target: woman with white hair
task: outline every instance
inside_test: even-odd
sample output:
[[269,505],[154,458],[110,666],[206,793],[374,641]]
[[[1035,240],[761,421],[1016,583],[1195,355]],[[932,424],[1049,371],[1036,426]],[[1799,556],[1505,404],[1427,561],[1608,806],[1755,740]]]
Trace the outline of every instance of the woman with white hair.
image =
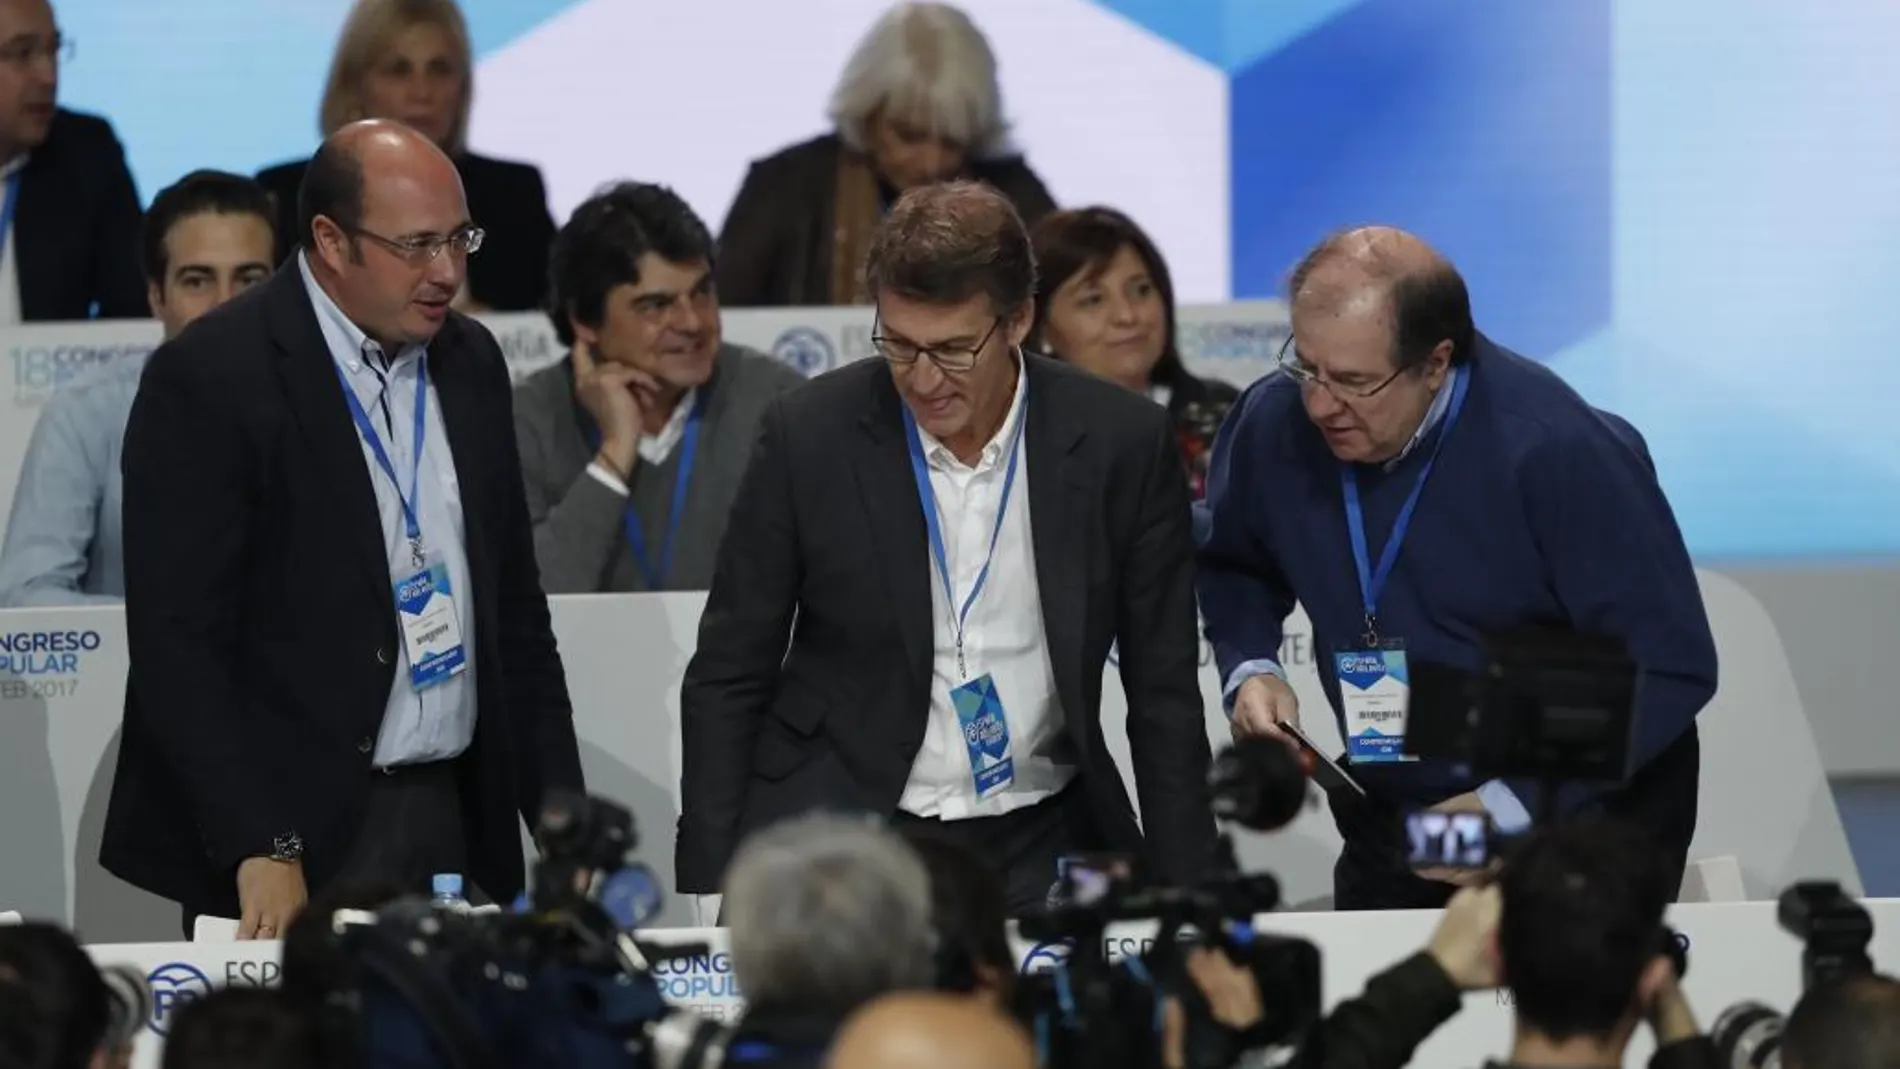
[[[467,150],[465,140],[472,97],[472,50],[464,17],[454,0],[356,0],[340,33],[320,106],[318,132],[325,138],[346,124],[363,119],[393,119],[409,125],[435,142],[453,159],[460,174],[473,221],[485,231],[483,254],[470,259],[467,290],[459,304],[466,310],[520,311],[540,308],[546,291],[549,249],[555,232],[542,175],[534,165],[479,156]],[[276,198],[280,248],[287,252],[310,237],[296,232],[298,194],[307,159],[267,168],[256,179]]]
[[835,132],[795,145],[753,164],[722,228],[716,283],[725,306],[842,305],[867,303],[860,270],[871,233],[888,205],[909,188],[958,177],[987,181],[1009,197],[1029,225],[1055,207],[1047,190],[1008,142],[994,56],[985,37],[963,11],[944,3],[904,2],[889,9],[862,40],[845,66],[828,110]]

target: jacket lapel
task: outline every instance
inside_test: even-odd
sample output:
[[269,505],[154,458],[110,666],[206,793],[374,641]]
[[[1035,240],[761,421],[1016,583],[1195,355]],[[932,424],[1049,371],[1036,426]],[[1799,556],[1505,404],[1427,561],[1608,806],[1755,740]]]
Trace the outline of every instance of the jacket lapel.
[[304,459],[330,487],[349,554],[358,560],[358,570],[382,601],[391,597],[388,559],[375,495],[363,457],[359,433],[349,415],[334,361],[321,334],[301,273],[293,259],[268,282],[269,320],[286,397],[309,448]]
[[935,566],[930,557],[927,532],[898,405],[902,404],[886,370],[873,376],[871,388],[872,401],[859,421],[864,440],[856,453],[855,474],[879,563],[908,666],[916,679],[928,682],[934,650],[931,589]]
[[1028,409],[1025,444],[1033,550],[1046,639],[1058,693],[1071,725],[1080,725],[1085,688],[1084,670],[1101,671],[1101,665],[1084,666],[1082,654],[1087,609],[1087,567],[1095,539],[1088,528],[1090,479],[1078,450],[1085,431],[1064,409],[1062,399],[1050,396],[1060,379],[1048,373],[1040,356],[1027,356]]

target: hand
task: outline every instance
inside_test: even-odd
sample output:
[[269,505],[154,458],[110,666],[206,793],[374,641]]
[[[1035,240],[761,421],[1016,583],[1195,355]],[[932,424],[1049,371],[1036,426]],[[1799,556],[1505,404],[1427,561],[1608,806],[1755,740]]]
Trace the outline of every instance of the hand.
[[265,857],[253,857],[242,862],[237,869],[237,888],[241,914],[237,938],[241,940],[260,939],[281,939],[291,922],[307,901],[307,892],[301,862],[284,862]]
[[1495,947],[1495,938],[1501,916],[1501,892],[1495,884],[1482,887],[1467,887],[1455,893],[1445,908],[1426,950],[1456,986],[1463,990],[1481,990],[1496,987],[1501,979]]
[[[1201,947],[1190,951],[1185,960],[1186,973],[1208,1004],[1211,1018],[1222,1027],[1235,1032],[1244,1032],[1259,1024],[1264,1014],[1261,992],[1251,970],[1232,962],[1225,953]],[[1186,1013],[1178,998],[1169,997],[1164,1006],[1163,1035],[1163,1064],[1169,1069],[1178,1069],[1185,1064]]]
[[1649,967],[1661,973],[1646,1011],[1646,1018],[1655,1035],[1656,1045],[1661,1046],[1699,1035],[1701,1031],[1692,1010],[1681,989],[1674,971],[1674,966],[1666,955],[1659,955]]
[[645,413],[660,389],[658,382],[645,372],[619,364],[597,362],[587,340],[576,338],[572,351],[577,400],[593,419],[601,435],[600,459],[624,480],[630,479],[635,463]]
[[1284,723],[1299,724],[1298,699],[1288,684],[1272,674],[1262,674],[1244,681],[1236,692],[1230,724],[1230,729],[1235,740],[1256,736],[1276,736],[1297,748],[1297,742],[1279,726]]

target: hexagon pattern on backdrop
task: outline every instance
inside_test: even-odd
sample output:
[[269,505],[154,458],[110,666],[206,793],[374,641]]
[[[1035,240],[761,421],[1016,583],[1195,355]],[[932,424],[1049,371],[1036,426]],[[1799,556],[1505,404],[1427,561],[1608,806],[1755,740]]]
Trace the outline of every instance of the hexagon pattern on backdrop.
[[[1900,258],[1900,122],[1900,70],[1887,55],[1900,34],[1900,8],[1886,4],[1800,5],[1768,0],[965,0],[994,43],[1017,138],[1060,202],[1114,202],[1155,232],[1187,301],[1272,294],[1298,253],[1335,226],[1378,220],[1417,228],[1465,269],[1483,326],[1498,339],[1548,361],[1595,403],[1623,412],[1644,430],[1692,547],[1704,557],[1900,553],[1900,421],[1892,417],[1890,355],[1900,313],[1889,292]],[[825,98],[841,60],[886,0],[710,0],[687,6],[650,0],[462,0],[479,55],[475,147],[542,164],[558,216],[603,180],[626,175],[674,183],[717,226],[749,160],[822,129]],[[63,72],[62,99],[113,118],[145,196],[195,166],[249,170],[311,150],[317,95],[348,0],[55,1],[63,28],[78,41],[78,59]]]

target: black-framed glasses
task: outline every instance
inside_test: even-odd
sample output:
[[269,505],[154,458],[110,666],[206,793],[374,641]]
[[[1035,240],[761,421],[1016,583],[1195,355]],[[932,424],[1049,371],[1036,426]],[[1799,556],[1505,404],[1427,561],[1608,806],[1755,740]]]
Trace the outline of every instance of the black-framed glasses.
[[1290,333],[1279,350],[1275,361],[1278,369],[1303,388],[1323,388],[1342,400],[1366,400],[1378,394],[1411,368],[1402,366],[1377,384],[1368,386],[1340,383],[1322,377],[1318,372],[1299,357],[1293,337]]
[[42,56],[55,63],[72,61],[76,51],[74,39],[56,33],[50,38],[25,38],[13,41],[0,48],[0,63],[16,66],[23,66]]
[[894,364],[914,365],[920,358],[927,358],[941,370],[948,372],[967,372],[974,368],[988,344],[1003,320],[999,316],[973,348],[949,347],[926,347],[877,333],[875,326],[871,341],[876,352],[884,359]]
[[481,249],[486,234],[482,228],[470,225],[459,229],[447,235],[420,237],[401,240],[392,239],[361,228],[351,228],[351,234],[368,238],[403,258],[414,266],[425,266],[438,258],[444,250],[452,248],[461,255],[472,255]]

